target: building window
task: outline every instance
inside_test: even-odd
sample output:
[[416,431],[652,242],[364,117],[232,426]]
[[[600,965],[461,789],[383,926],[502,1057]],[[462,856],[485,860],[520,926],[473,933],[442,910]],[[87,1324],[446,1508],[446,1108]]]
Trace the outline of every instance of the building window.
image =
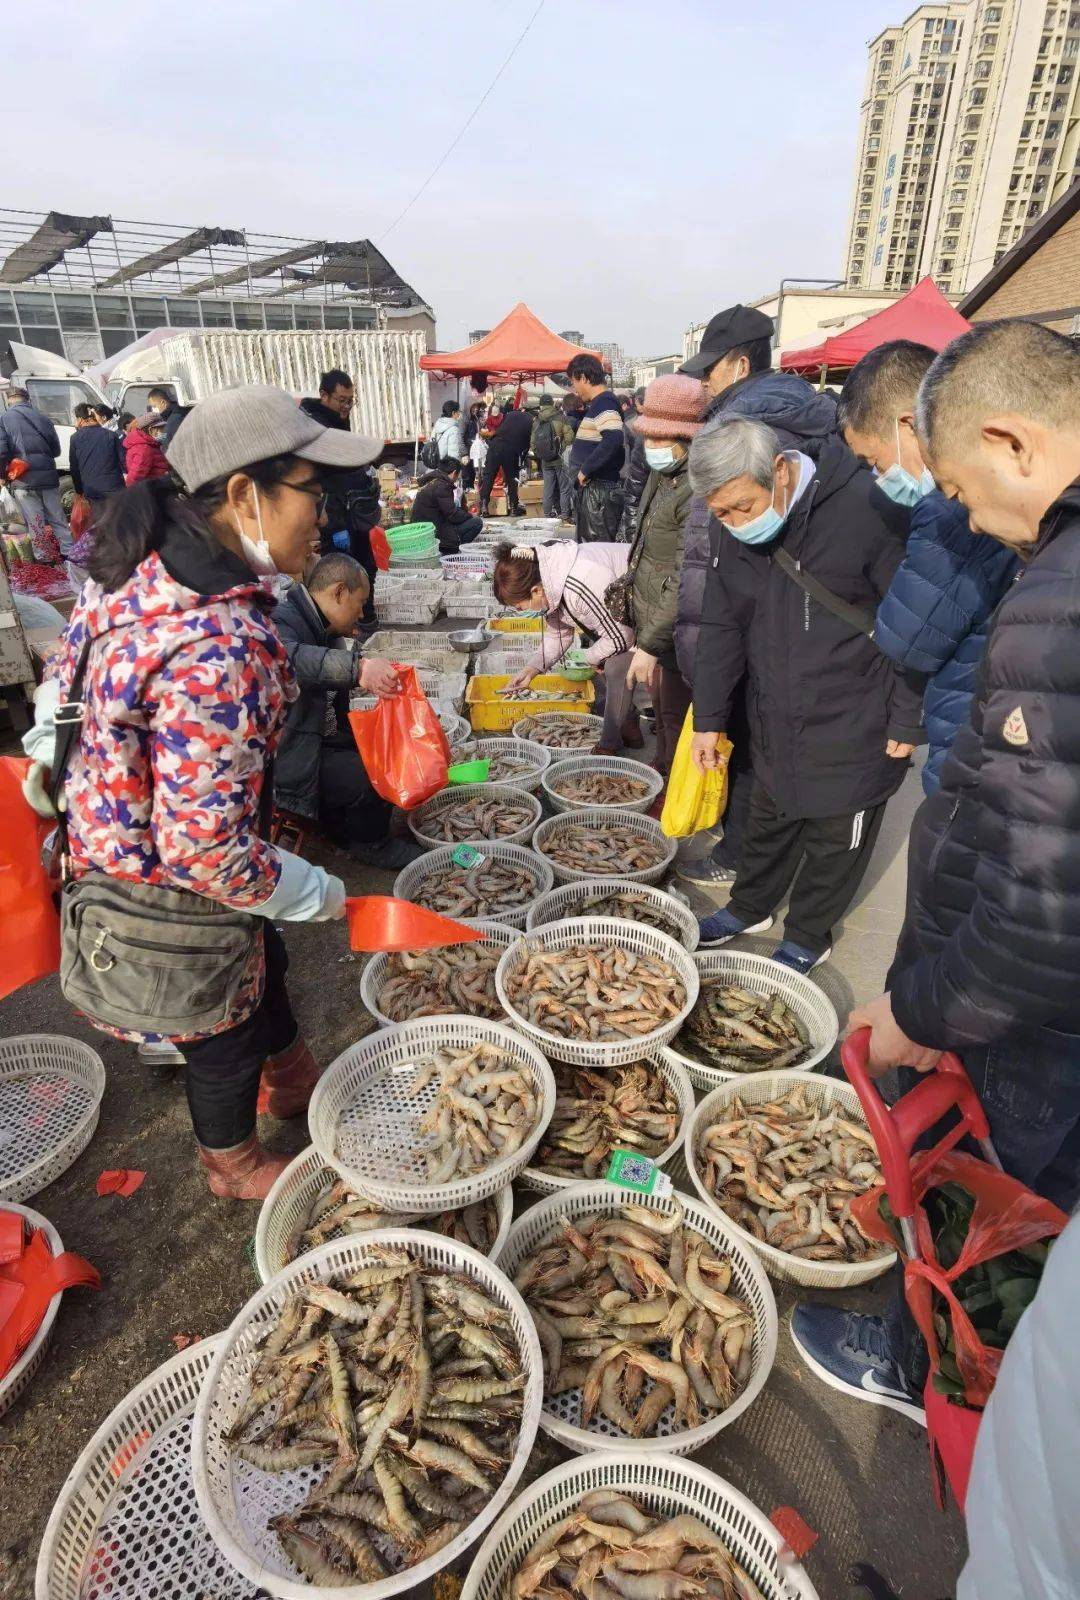
[[324,309],[324,324],[326,328],[349,328],[349,310],[348,306],[338,307],[327,305]]
[[981,52],[992,52],[996,49],[998,42],[998,35],[995,33],[984,33],[980,41],[979,48]]
[[57,327],[57,317],[54,307],[51,293],[15,293],[15,304],[20,318],[24,325],[52,327]]
[[197,298],[168,298],[166,302],[169,323],[173,326],[180,327],[197,327],[201,325],[200,304]]
[[871,151],[878,151],[880,148],[880,137],[873,136],[868,139],[868,149]]
[[939,273],[949,273],[953,268],[954,262],[952,258],[942,258],[939,263]]
[[232,302],[227,300],[207,298],[202,303],[203,322],[205,327],[233,327]]
[[1064,65],[1059,68],[1057,76],[1057,81],[1059,85],[1064,85],[1071,82],[1073,74],[1073,67]]
[[73,331],[95,330],[95,322],[91,296],[87,294],[68,294],[58,296],[57,304],[62,328]]
[[976,63],[974,71],[974,78],[977,80],[985,80],[989,78],[991,73],[991,64],[988,62],[981,61]]
[[293,325],[292,305],[283,305],[267,304],[265,308],[266,324],[267,328],[282,329],[291,329]]
[[295,306],[296,324],[298,328],[305,327],[309,328],[321,326],[321,307],[317,305],[313,306],[298,304]]
[[981,123],[981,119],[979,115],[975,114],[970,114],[965,117],[964,128],[964,132],[977,132]]
[[987,9],[984,19],[986,23],[999,23],[1002,15],[1002,10],[1000,6],[994,6]]
[[264,325],[262,304],[257,303],[237,301],[234,306],[236,324],[237,328],[252,329],[262,329]]
[[149,332],[159,327],[167,325],[164,296],[136,296],[133,301],[135,316],[135,326],[138,333]]
[[980,106],[984,104],[986,99],[986,91],[982,88],[976,88],[971,90],[969,99],[969,103],[973,106]]
[[1028,120],[1022,123],[1020,134],[1020,141],[1026,140],[1031,137],[1032,124],[1032,120]]
[[1017,191],[1020,183],[1020,175],[1014,172],[1009,179],[1009,193],[1014,195]]

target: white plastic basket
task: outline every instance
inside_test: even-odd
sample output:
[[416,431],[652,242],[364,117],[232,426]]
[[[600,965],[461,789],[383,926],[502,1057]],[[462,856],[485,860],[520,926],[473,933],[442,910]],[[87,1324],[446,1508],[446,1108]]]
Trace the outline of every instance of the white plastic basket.
[[105,1067],[97,1052],[77,1039],[51,1034],[29,1034],[0,1039],[0,1202],[24,1200],[38,1192],[66,1170],[84,1150],[96,1130],[105,1083]]
[[654,1437],[638,1440],[628,1438],[599,1412],[594,1414],[587,1429],[581,1425],[582,1397],[580,1388],[545,1397],[540,1427],[563,1445],[579,1454],[615,1448],[639,1459],[660,1448],[681,1456],[695,1453],[746,1411],[764,1387],[777,1353],[778,1319],[774,1293],[761,1263],[740,1236],[715,1210],[679,1193],[672,1200],[628,1192],[603,1180],[569,1186],[527,1210],[513,1225],[497,1264],[512,1280],[526,1257],[543,1244],[562,1217],[572,1221],[589,1214],[617,1216],[622,1205],[630,1202],[669,1214],[676,1200],[684,1208],[686,1224],[704,1236],[713,1247],[730,1258],[732,1265],[731,1294],[747,1302],[753,1318],[752,1372],[742,1392],[725,1409],[694,1428],[676,1429],[671,1406],[661,1417]]
[[449,708],[434,706],[436,714],[451,746],[465,742],[472,739],[472,728],[467,719]]
[[[551,889],[554,879],[551,866],[532,850],[516,845],[484,842],[480,848],[485,856],[527,870],[535,880],[535,898]],[[441,847],[405,867],[395,880],[394,896],[422,905],[422,888],[424,879],[452,864],[453,847]],[[475,926],[478,922],[495,921],[519,929],[523,928],[531,901],[503,913],[490,913],[478,919],[455,915],[453,920]]]
[[845,1118],[866,1126],[857,1093],[850,1085],[831,1078],[787,1070],[740,1076],[717,1087],[702,1100],[686,1128],[684,1144],[685,1161],[689,1176],[703,1203],[758,1254],[773,1277],[812,1288],[842,1289],[867,1282],[887,1271],[896,1261],[895,1251],[858,1263],[808,1261],[755,1238],[748,1230],[722,1212],[718,1202],[706,1186],[696,1152],[699,1136],[710,1124],[723,1118],[735,1095],[746,1105],[763,1104],[799,1085],[810,1103],[826,1113],[834,1106],[841,1106]]
[[[365,966],[361,977],[360,998],[363,1005],[383,1026],[394,1026],[396,1021],[378,1008],[378,997],[391,956],[386,952],[378,952],[371,956]],[[475,948],[477,943],[486,945],[501,952],[514,942],[519,936],[518,930],[494,921],[475,921],[469,925],[485,932],[484,941],[476,941],[471,947]]]
[[535,793],[540,787],[543,775],[550,763],[552,752],[546,747],[517,738],[492,736],[474,739],[469,759],[495,758],[500,755],[515,756],[521,760],[533,763],[531,769],[522,775],[500,779],[494,778],[488,781],[512,785],[515,790]]
[[615,805],[599,803],[589,805],[588,809],[647,812],[663,789],[665,780],[661,773],[641,762],[625,758],[581,755],[558,760],[546,772],[543,779],[544,793],[552,808],[558,812],[568,812],[580,809],[586,803],[564,797],[557,788],[561,781],[596,774],[603,774],[632,779],[645,783],[645,793],[640,798],[621,802]]
[[[694,1092],[687,1076],[677,1065],[664,1059],[661,1053],[657,1052],[647,1059],[661,1073],[677,1101],[678,1112],[675,1137],[670,1144],[652,1159],[661,1167],[678,1154],[684,1140],[686,1124],[693,1114],[695,1106]],[[553,1194],[585,1181],[583,1176],[566,1177],[549,1171],[537,1163],[525,1168],[520,1180],[530,1188],[546,1194]],[[493,1251],[493,1258],[498,1259],[498,1253]],[[605,1070],[592,1067],[592,1071]]]
[[266,1525],[271,1517],[297,1506],[320,1476],[318,1467],[268,1475],[234,1459],[223,1436],[238,1414],[256,1358],[255,1343],[301,1284],[327,1281],[373,1261],[373,1247],[405,1247],[428,1268],[467,1275],[507,1313],[526,1379],[519,1436],[507,1472],[480,1513],[458,1536],[430,1558],[372,1584],[328,1587],[317,1591],[332,1600],[379,1600],[418,1589],[465,1552],[508,1502],[529,1458],[542,1406],[542,1367],[538,1338],[523,1300],[503,1274],[485,1256],[436,1234],[399,1229],[329,1243],[292,1264],[253,1295],[231,1325],[218,1348],[197,1404],[192,1435],[192,1462],[197,1500],[210,1533],[228,1560],[250,1581],[269,1587],[280,1600],[310,1600],[312,1585],[292,1574],[274,1533]]
[[[261,1207],[255,1234],[255,1264],[260,1279],[264,1284],[290,1264],[286,1257],[288,1241],[295,1226],[308,1213],[319,1193],[338,1178],[336,1170],[328,1165],[315,1147],[309,1146],[291,1161],[276,1181]],[[513,1214],[513,1192],[509,1184],[489,1198],[497,1213],[497,1231],[489,1257],[495,1261],[509,1233]]]
[[216,1335],[172,1357],[139,1383],[102,1422],[70,1471],[49,1518],[36,1565],[35,1600],[84,1600],[88,1595],[110,1600],[191,1600],[200,1595],[213,1595],[216,1600],[256,1600],[261,1591],[231,1567],[209,1534],[196,1500],[191,1461],[191,1428],[196,1399],[224,1335]]
[[[531,646],[527,645],[516,646],[510,644],[502,646],[494,646],[483,652],[479,659],[479,664],[485,674],[514,676],[524,669],[535,652]],[[547,747],[536,746],[536,748],[545,748],[547,755],[552,753]],[[505,640],[513,637],[505,634]]]
[[[471,799],[478,798],[514,804],[528,809],[529,819],[525,825],[511,832],[498,835],[498,842],[527,845],[542,817],[542,805],[535,795],[511,784],[485,782],[450,786],[408,813],[408,825],[416,841],[429,850],[443,848],[447,842],[429,832],[430,825],[446,812]],[[484,843],[490,842],[480,834],[463,842]]]
[[[460,1015],[419,1019],[381,1029],[348,1048],[326,1070],[317,1082],[307,1113],[311,1142],[357,1193],[387,1209],[426,1213],[459,1208],[498,1192],[525,1168],[553,1112],[555,1092],[551,1067],[535,1045],[504,1023]],[[441,1048],[470,1048],[482,1042],[495,1045],[512,1057],[532,1080],[538,1101],[534,1128],[516,1151],[500,1156],[478,1172],[435,1186],[429,1180],[417,1125],[435,1098],[439,1086],[434,1079],[413,1097],[407,1095],[420,1059]]]
[[440,557],[440,565],[444,578],[448,584],[473,581],[478,577],[490,577],[494,566],[494,553],[491,547],[471,544],[458,552]]
[[[601,914],[586,907],[585,902],[595,894],[624,892],[631,893],[663,913],[678,930],[670,933],[690,954],[696,950],[699,937],[699,923],[697,917],[680,900],[656,887],[621,878],[608,877],[578,880],[557,886],[534,903],[526,919],[526,929],[530,931],[567,918]],[[609,917],[616,914],[606,910],[602,915]],[[637,917],[629,916],[624,920],[637,921]]]
[[447,616],[454,618],[487,620],[501,610],[500,604],[489,592],[485,594],[477,594],[470,592],[458,592],[464,589],[465,585],[447,585],[444,603]]
[[452,649],[439,646],[439,636],[426,631],[379,630],[364,642],[361,653],[365,659],[376,658],[443,672],[461,671],[461,657]]
[[638,883],[657,883],[669,869],[677,852],[678,840],[665,836],[657,820],[620,808],[587,808],[562,812],[539,825],[534,836],[534,848],[550,860],[556,882],[567,883],[597,878],[597,869],[580,869],[568,867],[547,856],[545,846],[555,838],[560,830],[568,826],[579,826],[595,829],[602,832],[615,827],[638,835],[657,847],[660,852],[656,866],[635,870],[627,870],[617,874],[622,879]]
[[[8,1409],[27,1387],[41,1364],[50,1343],[63,1296],[61,1292],[50,1299],[39,1327],[18,1361],[0,1381],[0,1416]],[[33,1209],[4,1199],[0,1204],[0,1209],[14,1212],[23,1217],[30,1227],[44,1231],[51,1254],[55,1257],[62,1253],[64,1248],[60,1235],[49,1220]]]
[[[839,1036],[839,1023],[834,1007],[826,994],[811,978],[795,972],[784,964],[759,954],[723,948],[696,952],[694,959],[702,982],[720,977],[761,995],[778,995],[795,1015],[808,1034],[808,1053],[805,1059],[788,1070],[803,1073],[813,1070],[829,1055]],[[678,1036],[667,1047],[668,1056],[683,1067],[696,1087],[709,1091],[721,1084],[751,1076],[709,1065],[680,1050]]]
[[[631,1062],[656,1051],[678,1031],[697,998],[699,979],[693,960],[678,942],[650,927],[620,919],[584,917],[537,928],[510,946],[500,961],[495,977],[496,991],[511,1021],[549,1056],[575,1064],[609,1066]],[[580,945],[595,947],[613,944],[641,954],[660,957],[671,965],[685,989],[685,1001],[676,1015],[649,1033],[623,1039],[578,1041],[547,1031],[525,1018],[509,997],[509,982],[536,950],[557,951]]]
[[[595,714],[568,709],[557,713],[534,713],[525,715],[513,724],[512,731],[515,737],[525,739],[535,739],[535,732],[550,725],[552,719],[571,717],[583,719],[592,737],[598,742],[601,738],[603,726],[603,717]],[[587,751],[587,746],[562,747],[554,745],[545,745],[546,748],[554,749],[563,748]]]

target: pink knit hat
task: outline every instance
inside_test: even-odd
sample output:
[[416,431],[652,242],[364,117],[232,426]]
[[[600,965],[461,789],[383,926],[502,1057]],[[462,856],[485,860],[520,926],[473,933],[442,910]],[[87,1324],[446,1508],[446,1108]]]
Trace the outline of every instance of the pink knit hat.
[[634,431],[648,438],[686,440],[692,439],[702,427],[701,415],[704,403],[704,390],[700,380],[676,374],[658,376],[646,387],[643,412],[632,424]]

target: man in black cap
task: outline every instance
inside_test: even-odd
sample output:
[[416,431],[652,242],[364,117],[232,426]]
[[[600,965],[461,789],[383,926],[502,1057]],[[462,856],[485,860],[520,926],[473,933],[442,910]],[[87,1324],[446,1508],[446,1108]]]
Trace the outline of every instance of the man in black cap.
[[[709,397],[703,421],[731,412],[769,425],[785,449],[797,449],[816,461],[826,441],[837,434],[835,397],[816,391],[799,375],[772,370],[773,319],[753,308],[738,304],[717,313],[706,326],[699,351],[681,367],[682,374],[701,378]],[[740,691],[733,702],[733,727],[727,730],[734,747],[728,770],[729,787],[723,838],[711,853],[677,866],[678,877],[705,887],[722,888],[733,883],[747,817],[752,783],[744,693]],[[704,502],[694,498],[685,531],[675,636],[678,664],[687,682],[691,682],[706,573],[720,531]]]

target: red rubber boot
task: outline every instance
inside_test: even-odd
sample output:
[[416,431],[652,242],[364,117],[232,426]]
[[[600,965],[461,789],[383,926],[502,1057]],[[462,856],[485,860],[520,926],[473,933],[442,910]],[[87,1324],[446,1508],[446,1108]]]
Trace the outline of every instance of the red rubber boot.
[[265,1108],[269,1115],[281,1119],[288,1119],[299,1115],[306,1110],[320,1072],[305,1039],[298,1033],[291,1046],[275,1055],[269,1056],[263,1064],[260,1084],[265,1093]]
[[241,1144],[225,1150],[215,1150],[199,1146],[199,1160],[207,1170],[210,1191],[217,1197],[244,1200],[263,1200],[290,1161],[288,1156],[274,1156],[263,1150],[254,1133]]

